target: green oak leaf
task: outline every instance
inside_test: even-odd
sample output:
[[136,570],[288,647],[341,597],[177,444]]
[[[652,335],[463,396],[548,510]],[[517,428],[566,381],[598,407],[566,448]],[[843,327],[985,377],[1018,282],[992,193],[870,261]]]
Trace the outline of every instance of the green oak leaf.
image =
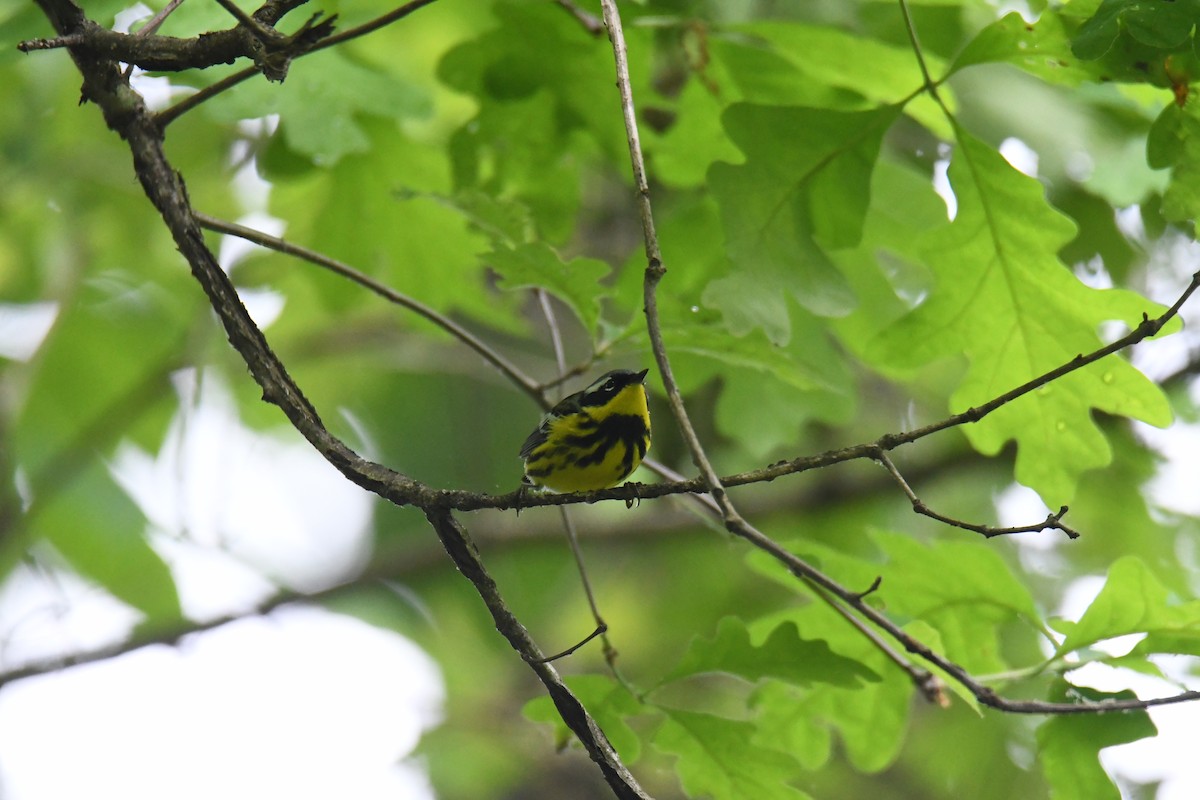
[[1200,12],[1200,3],[1195,0],[1173,0],[1169,2],[1147,2],[1143,0],[1104,0],[1093,15],[1080,26],[1073,43],[1074,52],[1081,58],[1096,60],[1110,51],[1123,30],[1136,42],[1153,48],[1170,49],[1177,48],[1190,38]]
[[[816,683],[804,688],[769,679],[756,687],[753,705],[760,723],[760,737],[779,734],[774,746],[795,754],[807,765],[827,758],[819,741],[809,745],[794,741],[815,727],[838,732],[848,761],[859,771],[873,773],[887,768],[898,756],[904,741],[914,689],[911,680],[876,647],[820,604],[812,604],[753,621],[751,631],[758,634],[773,630],[784,620],[790,620],[808,636],[827,642],[831,650],[843,657],[859,662],[881,676],[883,680],[850,686]],[[795,720],[795,731],[782,736],[787,719]],[[866,587],[871,579],[863,576],[862,585]]]
[[[1074,234],[1074,224],[1047,204],[1041,184],[1010,166],[997,151],[960,129],[958,148],[948,174],[959,204],[956,219],[927,233],[920,248],[937,284],[925,303],[881,333],[867,350],[867,359],[883,367],[911,367],[962,352],[968,358],[969,370],[951,399],[951,409],[958,412],[987,401],[1102,345],[1096,329],[1105,322],[1119,320],[1132,327],[1161,308],[1130,291],[1090,289],[1069,272],[1055,254]],[[1172,415],[1163,392],[1124,359],[1111,357],[1065,376],[998,409],[964,431],[975,449],[994,455],[1011,439],[1018,443],[1016,479],[1040,492],[1052,506],[1070,500],[1081,472],[1108,464],[1111,448],[1092,418],[1092,408],[1161,426],[1169,424]]]
[[482,255],[481,259],[502,276],[501,288],[510,289],[537,287],[546,289],[567,304],[591,335],[596,334],[600,312],[599,302],[608,292],[599,282],[611,271],[608,265],[596,259],[578,258],[565,261],[546,243],[536,242],[509,246],[497,244],[491,251]]
[[[626,721],[628,717],[651,710],[646,708],[625,688],[607,676],[593,675],[581,675],[565,678],[567,685],[597,722],[613,746],[627,764],[634,763],[641,754],[641,740]],[[524,705],[523,712],[528,719],[553,725],[556,732],[556,741],[565,745],[573,736],[549,695],[542,695],[531,700]]]
[[[937,135],[947,138],[950,134],[943,111],[929,95],[921,90],[926,80],[909,44],[893,44],[864,36],[861,31],[852,32],[830,27],[772,20],[731,26],[729,30],[749,36],[770,46],[771,50],[798,70],[806,83],[835,87],[856,99],[858,108],[897,103],[906,104],[904,111]],[[926,67],[935,78],[946,70],[944,60],[926,49],[923,54]],[[947,92],[944,100],[952,104],[951,94]]]
[[1167,589],[1141,559],[1128,555],[1112,564],[1103,588],[1076,623],[1057,626],[1067,634],[1055,653],[1061,655],[1113,637],[1136,633],[1152,633],[1170,642],[1177,636],[1200,637],[1200,600],[1171,604]]
[[[993,672],[1007,670],[1010,665],[1001,657],[998,627],[1017,620],[1028,624],[1031,634],[1038,629],[1040,614],[1031,595],[996,551],[965,541],[916,542],[911,536],[874,529],[869,537],[885,557],[883,563],[858,558],[812,543],[803,543],[803,551],[811,562],[813,554],[828,574],[837,575],[845,585],[866,588],[879,576],[883,580],[872,596],[885,604],[889,611],[906,619],[924,622],[937,631],[940,646],[935,647],[973,672]],[[809,635],[816,633],[806,626],[801,627]],[[837,652],[846,653],[831,642]]]
[[744,164],[716,163],[709,170],[709,186],[719,206],[733,273],[710,284],[703,295],[705,304],[723,310],[735,335],[760,326],[776,344],[786,344],[792,332],[784,298],[789,296],[806,309],[821,316],[844,316],[855,304],[846,282],[825,251],[855,246],[859,242],[870,195],[870,179],[883,135],[902,110],[897,105],[860,113],[825,109],[737,104],[726,111],[722,118],[729,136],[747,157]]
[[951,73],[976,65],[990,63],[1009,63],[1048,82],[1071,86],[1077,86],[1086,81],[1095,81],[1102,70],[1092,62],[1086,61],[1072,51],[1070,35],[1061,16],[1049,9],[1041,15],[1036,22],[1029,22],[1018,12],[1012,12],[982,29],[958,55],[951,66]]
[[[1037,729],[1038,759],[1044,774],[1051,786],[1053,800],[1120,800],[1122,795],[1099,761],[1098,754],[1101,749],[1138,740],[1155,735],[1158,731],[1145,711],[1127,713],[1058,715],[1051,718]],[[1082,696],[1090,701],[1109,699],[1131,700],[1137,697],[1130,691],[1112,694],[1075,686],[1059,685],[1059,699]]]
[[280,131],[291,150],[304,155],[321,165],[332,165],[350,153],[365,153],[372,148],[371,132],[363,127],[363,116],[385,116],[397,120],[426,119],[433,113],[431,100],[424,90],[399,81],[397,77],[352,61],[344,52],[332,48],[315,53],[296,63],[283,84],[273,84],[261,80],[248,82],[204,107],[214,118],[230,122],[276,114],[280,116]]
[[718,624],[716,633],[712,639],[695,638],[680,662],[663,680],[664,684],[700,674],[720,672],[737,676],[751,682],[766,678],[774,678],[798,685],[806,685],[816,682],[828,683],[840,686],[859,686],[861,681],[879,681],[879,675],[860,662],[833,653],[825,641],[802,638],[794,622],[785,621],[773,629],[763,642],[755,646],[743,621],[734,617],[725,617]]
[[802,800],[809,796],[787,784],[799,772],[799,763],[790,754],[762,746],[753,740],[757,729],[752,722],[736,721],[708,714],[663,708],[667,718],[654,735],[653,744],[658,751],[677,757],[676,769],[684,789],[691,797],[707,797],[713,800]]

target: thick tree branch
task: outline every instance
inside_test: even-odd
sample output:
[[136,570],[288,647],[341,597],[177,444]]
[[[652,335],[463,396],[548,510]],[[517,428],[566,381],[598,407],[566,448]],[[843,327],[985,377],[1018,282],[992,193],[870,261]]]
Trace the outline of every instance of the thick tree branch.
[[25,52],[53,47],[69,47],[98,60],[118,61],[155,71],[180,71],[233,63],[241,57],[255,60],[256,68],[273,80],[282,80],[292,59],[332,33],[334,18],[318,22],[316,16],[309,19],[296,33],[288,35],[276,31],[273,25],[301,2],[267,3],[251,16],[239,11],[246,19],[237,26],[226,30],[205,33],[190,39],[155,35],[129,34],[112,31],[85,18],[80,20],[72,33],[53,39],[42,39],[19,43],[18,48]]
[[579,739],[618,798],[640,798],[644,800],[649,797],[621,762],[610,742],[591,716],[566,686],[526,630],[507,607],[500,595],[497,586],[480,560],[474,544],[461,524],[446,510],[427,511],[427,517],[454,563],[476,588],[492,616],[497,629],[528,664],[545,687],[563,720]]

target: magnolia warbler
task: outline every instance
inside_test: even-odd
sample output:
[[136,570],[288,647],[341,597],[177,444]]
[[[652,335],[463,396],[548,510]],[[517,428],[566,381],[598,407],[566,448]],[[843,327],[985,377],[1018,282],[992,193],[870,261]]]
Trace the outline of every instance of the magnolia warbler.
[[629,476],[641,463],[650,445],[651,429],[646,393],[643,383],[648,371],[613,370],[602,376],[584,390],[564,398],[546,416],[521,447],[520,456],[524,461],[525,483],[561,492],[595,490],[614,486]]

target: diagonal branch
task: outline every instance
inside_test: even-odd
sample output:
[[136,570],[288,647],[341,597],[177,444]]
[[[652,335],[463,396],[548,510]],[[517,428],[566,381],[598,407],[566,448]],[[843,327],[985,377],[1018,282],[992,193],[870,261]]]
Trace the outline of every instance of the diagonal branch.
[[618,798],[648,800],[648,796],[625,767],[600,727],[564,683],[525,629],[505,604],[494,581],[484,568],[474,544],[464,528],[449,512],[442,510],[429,510],[427,517],[454,563],[476,588],[492,616],[497,629],[524,659],[545,687],[562,719],[580,740]]

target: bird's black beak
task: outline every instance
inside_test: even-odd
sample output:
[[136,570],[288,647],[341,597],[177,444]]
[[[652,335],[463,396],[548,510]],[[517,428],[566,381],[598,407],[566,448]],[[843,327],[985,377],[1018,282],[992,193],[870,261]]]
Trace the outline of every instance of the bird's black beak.
[[648,368],[636,373],[637,383],[643,383],[649,371]]

